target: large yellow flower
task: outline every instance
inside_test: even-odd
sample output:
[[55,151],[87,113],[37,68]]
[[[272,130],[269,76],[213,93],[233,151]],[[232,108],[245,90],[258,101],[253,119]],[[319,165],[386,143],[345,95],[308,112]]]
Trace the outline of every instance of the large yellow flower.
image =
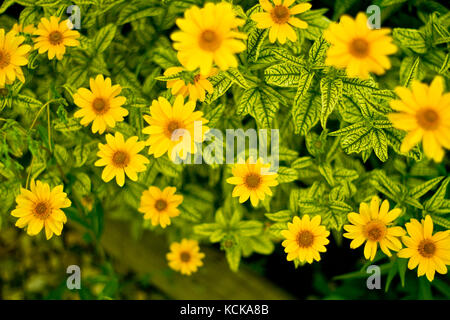
[[116,132],[114,136],[110,134],[106,135],[107,144],[103,144],[99,143],[99,152],[96,154],[101,158],[95,162],[95,166],[106,166],[102,173],[102,179],[107,183],[115,177],[118,185],[122,187],[125,182],[125,173],[132,181],[137,181],[138,177],[136,173],[146,171],[146,164],[150,163],[147,158],[139,154],[138,154],[145,146],[145,142],[138,142],[138,137],[136,136],[131,137],[125,141],[123,136],[120,132]]
[[209,75],[214,62],[220,69],[225,70],[231,67],[237,67],[238,63],[235,54],[244,51],[246,47],[244,43],[236,38],[245,38],[245,34],[238,32],[237,27],[244,24],[244,20],[236,18],[231,4],[226,2],[222,2],[217,4],[212,3],[208,3],[201,9],[195,6],[185,11],[184,18],[177,19],[176,23],[181,30],[172,34],[171,37],[175,42],[174,47],[178,52],[178,58],[182,65],[191,71],[200,68],[200,73],[204,75]]
[[26,82],[21,67],[28,64],[28,60],[27,53],[31,50],[31,46],[22,44],[25,39],[23,36],[16,36],[16,31],[11,31],[5,34],[5,30],[0,28],[0,88],[6,87],[4,85],[13,83],[16,77],[22,82]]
[[[202,103],[205,99],[206,92],[212,94],[214,89],[208,78],[217,73],[216,69],[213,68],[210,73],[211,74],[206,75],[198,74],[193,77],[192,82],[187,83],[181,78],[176,78],[172,80],[167,81],[167,88],[170,88],[172,95],[181,95],[185,97],[189,96],[189,101],[195,102],[199,99]],[[169,67],[164,73],[165,76],[174,76],[182,72],[185,69],[181,67]]]
[[79,88],[77,92],[73,95],[74,103],[82,109],[75,112],[74,117],[82,117],[80,123],[86,127],[92,121],[92,132],[96,134],[97,130],[101,135],[105,131],[107,127],[114,127],[116,122],[123,121],[124,117],[128,115],[128,110],[122,107],[121,106],[126,102],[126,98],[122,96],[118,96],[121,91],[121,86],[117,84],[113,86],[111,84],[111,79],[109,78],[104,79],[103,75],[97,75],[96,79],[90,78],[90,90],[83,88]]
[[178,95],[175,100],[173,107],[164,97],[159,97],[158,100],[153,100],[150,110],[150,116],[144,116],[145,121],[151,125],[143,129],[143,133],[151,135],[146,142],[150,147],[148,152],[157,158],[167,152],[171,159],[175,159],[177,154],[183,159],[190,153],[193,154],[196,149],[195,142],[203,142],[205,133],[208,129],[205,125],[209,120],[202,118],[203,113],[199,111],[194,111],[196,105],[192,100],[184,104],[183,96]]
[[294,216],[292,223],[288,223],[288,230],[281,231],[281,234],[287,239],[282,242],[282,244],[285,248],[285,252],[287,253],[287,260],[292,261],[297,258],[299,259],[301,263],[307,262],[311,264],[315,260],[320,262],[320,252],[327,252],[325,247],[329,242],[328,237],[330,232],[326,230],[325,226],[321,225],[321,218],[318,214],[311,219],[308,215],[304,215],[301,220],[298,216]]
[[392,38],[388,35],[391,30],[386,28],[376,29],[369,29],[367,18],[364,13],[359,13],[355,20],[346,15],[342,16],[339,24],[335,23],[331,24],[328,29],[324,32],[324,37],[331,45],[327,52],[326,64],[342,69],[346,67],[346,72],[349,77],[358,77],[364,79],[368,78],[369,72],[373,72],[378,75],[384,74],[386,69],[391,69],[390,59],[386,56],[396,52],[397,48],[392,42]]
[[228,183],[236,185],[233,190],[232,195],[234,197],[239,197],[239,202],[242,203],[250,198],[250,200],[253,206],[257,206],[259,201],[260,200],[264,200],[266,194],[272,195],[271,187],[278,185],[277,176],[279,175],[270,171],[270,164],[264,164],[261,159],[255,160],[251,157],[244,163],[237,163],[232,168],[233,177],[231,177],[226,180]]
[[344,234],[344,237],[354,240],[349,244],[352,249],[359,248],[365,241],[364,255],[366,259],[373,260],[376,254],[378,245],[387,256],[391,256],[390,250],[397,251],[403,248],[398,238],[406,233],[403,228],[396,226],[391,226],[393,222],[402,212],[401,208],[396,208],[389,211],[389,202],[385,200],[380,204],[381,200],[375,195],[371,200],[370,205],[364,202],[360,204],[359,214],[354,212],[348,214],[348,218],[352,225],[345,225],[344,229],[349,232]]
[[53,234],[60,235],[64,224],[67,220],[66,216],[60,208],[66,208],[70,206],[71,202],[63,191],[63,186],[61,185],[51,189],[49,185],[40,181],[36,181],[32,180],[30,184],[30,191],[21,187],[21,194],[17,196],[16,200],[17,204],[16,208],[11,213],[11,215],[19,218],[15,225],[21,229],[27,226],[27,233],[30,235],[37,235],[44,227],[47,240],[51,238]]
[[428,214],[421,223],[415,219],[411,219],[411,221],[405,225],[409,235],[401,238],[406,247],[397,253],[400,258],[409,258],[408,267],[410,269],[415,269],[418,265],[418,276],[421,276],[425,274],[429,281],[433,281],[436,270],[440,274],[447,274],[447,269],[446,265],[450,265],[450,230],[437,232],[433,235],[433,223],[431,218]]
[[175,187],[166,187],[162,192],[158,187],[150,186],[149,189],[144,191],[141,197],[139,211],[144,214],[144,219],[151,219],[152,225],[155,226],[159,224],[164,228],[172,223],[170,219],[177,216],[181,213],[177,207],[183,202],[183,195],[175,195],[176,189]]
[[183,239],[180,243],[176,242],[172,243],[170,247],[171,252],[168,253],[166,257],[168,258],[170,268],[181,273],[185,275],[191,275],[192,273],[197,271],[199,267],[203,265],[202,259],[203,259],[205,255],[199,251],[200,249],[197,241],[193,240]]
[[394,100],[390,102],[391,107],[400,113],[389,114],[389,118],[395,127],[408,132],[402,143],[400,152],[408,152],[411,148],[422,140],[423,149],[426,155],[437,162],[443,161],[444,153],[443,147],[450,150],[450,93],[443,94],[443,79],[438,76],[432,82],[430,86],[416,81],[412,81],[412,91],[403,87],[398,87],[394,89],[401,100]]
[[51,61],[56,55],[57,60],[61,60],[66,50],[66,46],[79,46],[79,41],[77,40],[80,36],[79,32],[75,30],[71,30],[68,26],[72,26],[70,20],[65,20],[61,22],[59,17],[51,16],[50,19],[45,18],[41,18],[40,22],[37,29],[33,34],[37,36],[34,40],[35,44],[34,47],[39,50],[39,55],[48,51],[48,57]]
[[269,35],[269,41],[273,43],[277,40],[282,44],[286,43],[286,38],[292,41],[297,41],[297,35],[292,26],[303,29],[307,28],[309,24],[293,16],[305,12],[311,8],[311,4],[305,3],[298,4],[291,8],[289,8],[296,0],[283,0],[273,0],[275,7],[272,6],[269,0],[259,0],[260,4],[265,12],[254,13],[250,18],[256,22],[257,22],[257,28],[263,29],[270,28]]

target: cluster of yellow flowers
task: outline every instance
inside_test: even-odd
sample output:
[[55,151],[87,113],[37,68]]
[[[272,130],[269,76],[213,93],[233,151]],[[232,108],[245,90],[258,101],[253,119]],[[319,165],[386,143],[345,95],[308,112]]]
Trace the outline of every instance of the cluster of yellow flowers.
[[[238,66],[236,55],[246,49],[244,41],[246,35],[237,29],[246,21],[237,17],[230,2],[208,3],[202,8],[192,7],[176,23],[180,30],[171,35],[180,65],[167,69],[163,75],[170,77],[167,86],[175,97],[173,104],[161,96],[152,101],[149,114],[143,118],[149,125],[141,131],[149,136],[146,141],[139,141],[136,135],[125,140],[121,133],[106,134],[106,144],[99,144],[98,159],[94,165],[103,167],[102,178],[106,183],[114,178],[121,188],[125,183],[125,176],[134,181],[138,180],[138,173],[145,171],[149,160],[139,153],[148,145],[148,154],[158,158],[167,153],[170,158],[186,156],[186,148],[175,148],[180,144],[195,152],[196,142],[203,142],[207,121],[201,111],[195,111],[196,100],[204,101],[206,93],[212,93],[214,89],[208,79],[219,71]],[[352,224],[345,226],[346,236],[353,240],[350,247],[355,248],[367,240],[363,255],[373,260],[379,244],[382,251],[390,257],[390,250],[399,251],[402,246],[398,239],[401,235],[406,248],[399,252],[400,257],[410,258],[409,268],[419,266],[418,273],[432,279],[435,271],[445,273],[450,260],[450,232],[439,232],[432,236],[432,221],[428,215],[422,223],[414,219],[406,225],[410,237],[405,237],[403,228],[390,226],[401,212],[399,208],[390,211],[386,199],[379,208],[379,198],[373,198],[370,206],[362,202],[359,214],[352,213],[347,217]],[[412,83],[412,90],[401,87],[394,89],[400,98],[391,102],[392,108],[398,112],[389,116],[395,127],[409,132],[402,144],[401,151],[406,152],[422,140],[425,154],[436,161],[441,161],[444,155],[443,147],[450,149],[450,93],[444,93],[443,82],[438,76],[429,86],[418,82]],[[390,29],[374,30],[368,27],[366,14],[360,12],[355,19],[343,15],[338,23],[333,23],[323,35],[331,45],[327,53],[326,64],[346,71],[349,77],[368,78],[370,72],[380,75],[391,67],[388,55],[395,53],[397,49],[389,35]],[[34,47],[40,54],[48,52],[48,58],[62,60],[67,46],[78,46],[80,34],[70,28],[70,22],[53,17],[42,18],[37,28],[17,25],[8,33],[0,28],[0,87],[10,84],[17,78],[21,81],[25,81],[21,67],[27,64],[31,46],[23,44],[25,38],[18,33],[33,34]],[[44,226],[47,239],[54,233],[59,235],[67,219],[62,210],[71,204],[61,185],[52,189],[45,183],[32,181],[30,190],[22,189],[16,200],[18,206],[11,214],[19,219],[15,225],[22,228],[28,225],[27,234],[36,235]],[[110,78],[99,75],[90,79],[90,89],[79,88],[73,96],[74,103],[80,108],[74,115],[84,127],[92,123],[92,133],[102,134],[127,116],[126,98],[120,95],[122,88],[119,84],[112,85]],[[325,252],[329,233],[321,224],[321,217],[304,215],[302,219],[295,217],[282,234],[286,239],[283,243],[288,259],[311,263],[320,260],[320,252]],[[292,6],[295,0],[260,0],[262,11],[254,13],[250,18],[262,29],[269,29],[269,41],[284,44],[287,40],[296,41],[297,35],[293,28],[307,28],[308,24],[294,16],[310,9],[312,4],[304,3]],[[245,163],[238,163],[232,167],[232,176],[226,181],[235,186],[232,195],[242,203],[249,200],[254,207],[268,195],[272,195],[271,187],[277,186],[277,174],[268,171],[269,165],[250,159]],[[174,187],[167,187],[163,190],[151,185],[142,195],[139,211],[154,224],[165,228],[180,212],[177,208],[183,200]],[[197,242],[185,239],[180,243],[174,243],[167,257],[172,268],[186,274],[196,271],[204,255],[200,253]],[[194,121],[202,121],[202,135],[198,138],[194,134]],[[184,72],[196,72],[190,83],[180,76]]]

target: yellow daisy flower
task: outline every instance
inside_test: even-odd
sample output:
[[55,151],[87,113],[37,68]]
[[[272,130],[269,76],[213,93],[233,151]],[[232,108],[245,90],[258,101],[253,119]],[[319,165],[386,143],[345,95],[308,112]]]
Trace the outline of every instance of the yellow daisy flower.
[[207,3],[202,9],[195,6],[185,11],[184,18],[177,19],[176,23],[181,30],[172,34],[171,37],[175,42],[173,46],[178,52],[178,58],[182,65],[190,71],[200,68],[200,73],[206,75],[210,73],[214,62],[220,69],[225,70],[231,67],[237,67],[238,63],[235,54],[244,51],[246,47],[244,43],[236,38],[245,39],[245,34],[237,31],[237,27],[244,24],[244,20],[236,18],[231,4],[226,2],[222,2],[217,4],[211,3]]
[[297,35],[293,27],[304,29],[308,27],[307,23],[293,16],[302,13],[310,9],[312,5],[308,3],[304,3],[298,4],[291,8],[289,8],[296,0],[283,0],[273,0],[274,8],[271,4],[269,0],[259,0],[260,4],[265,12],[254,13],[250,18],[256,22],[257,22],[257,28],[263,29],[270,28],[269,35],[269,40],[272,44],[277,40],[282,44],[286,43],[286,38],[293,42],[297,40]]
[[17,77],[22,82],[26,82],[21,67],[28,64],[28,53],[31,49],[31,46],[22,44],[25,39],[23,36],[17,36],[13,30],[5,34],[5,30],[0,28],[0,88],[4,88],[6,84],[10,84],[14,82]]
[[107,127],[114,127],[116,122],[123,121],[124,117],[128,115],[128,110],[122,107],[121,106],[126,102],[126,98],[122,96],[118,96],[122,89],[120,85],[111,86],[111,79],[109,78],[104,79],[103,75],[97,75],[96,79],[90,78],[90,90],[83,88],[79,88],[77,92],[73,95],[74,103],[82,109],[75,112],[74,117],[78,118],[82,117],[80,123],[86,127],[92,121],[92,132],[101,134],[105,131]]
[[53,234],[60,235],[64,224],[67,220],[66,216],[60,208],[65,208],[70,207],[71,201],[67,198],[67,194],[63,192],[63,186],[61,185],[51,189],[49,185],[40,181],[36,181],[32,180],[30,184],[30,191],[21,187],[21,193],[16,198],[17,206],[11,213],[12,216],[19,218],[15,225],[20,228],[24,228],[27,226],[27,232],[30,236],[37,235],[44,227],[47,240],[51,238]]
[[34,47],[39,50],[39,55],[48,51],[48,57],[51,61],[55,56],[59,60],[61,60],[66,50],[66,46],[78,46],[80,41],[76,40],[81,36],[78,31],[69,29],[72,25],[69,19],[61,22],[59,17],[51,16],[50,19],[45,18],[41,18],[40,22],[37,29],[33,34],[37,36],[34,40],[35,44]]
[[34,27],[35,26],[31,24],[24,27],[22,24],[15,23],[12,28],[13,31],[17,33],[21,33],[32,34],[37,29]]
[[375,29],[370,29],[367,22],[367,16],[363,13],[358,13],[355,20],[346,15],[342,16],[339,24],[335,23],[331,24],[328,29],[324,31],[324,37],[331,45],[327,52],[326,64],[332,66],[342,69],[346,67],[346,72],[349,77],[358,77],[364,79],[369,78],[369,72],[373,72],[378,75],[384,74],[386,69],[391,69],[390,59],[386,56],[396,52],[397,48],[392,42],[392,38],[388,35],[391,30],[387,28]]
[[[217,73],[216,69],[212,68],[210,74],[204,75],[198,74],[194,76],[191,83],[186,83],[184,79],[178,78],[167,81],[167,88],[170,88],[172,95],[181,95],[186,98],[189,95],[189,101],[195,102],[199,99],[202,103],[205,99],[206,92],[212,94],[214,89],[208,78]],[[164,72],[164,76],[171,76],[176,75],[185,69],[181,67],[170,67]]]
[[402,87],[395,88],[395,91],[401,100],[394,100],[390,102],[391,107],[400,113],[389,114],[389,118],[394,127],[408,132],[402,143],[400,151],[407,152],[414,146],[422,140],[423,149],[427,157],[433,159],[437,162],[441,162],[445,154],[443,147],[450,150],[450,93],[443,93],[444,89],[443,78],[439,76],[434,78],[430,86],[416,81],[412,81],[412,90]]
[[317,215],[310,219],[309,215],[304,215],[301,219],[297,216],[294,217],[292,223],[288,223],[288,230],[281,231],[282,236],[286,238],[282,243],[284,250],[287,254],[287,260],[292,261],[297,258],[299,259],[301,263],[307,262],[311,264],[315,260],[320,262],[320,252],[327,252],[325,247],[329,242],[328,238],[330,232],[326,230],[325,226],[321,225],[321,217]]
[[397,251],[403,248],[398,238],[406,233],[403,228],[396,226],[391,226],[393,221],[400,215],[402,211],[399,207],[389,211],[389,202],[385,200],[380,204],[381,200],[375,195],[371,200],[370,205],[364,202],[360,204],[359,214],[354,212],[347,214],[351,225],[345,225],[344,228],[347,232],[342,236],[353,240],[350,244],[350,248],[354,249],[360,247],[365,241],[364,255],[366,259],[373,260],[376,254],[378,244],[383,252],[390,258],[391,254],[390,250]]
[[[158,100],[153,100],[150,110],[150,116],[146,115],[144,119],[150,125],[143,129],[143,133],[151,135],[146,142],[150,147],[148,152],[158,158],[167,152],[171,159],[175,159],[177,154],[183,159],[187,156],[187,152],[194,153],[196,149],[195,142],[203,142],[205,133],[209,129],[204,125],[209,121],[201,117],[203,113],[199,111],[194,111],[195,104],[192,100],[184,104],[184,96],[178,95],[175,100],[173,107],[164,97],[159,97]],[[196,133],[193,132],[196,127]]]
[[418,266],[418,276],[422,276],[425,274],[429,281],[433,281],[436,270],[439,274],[447,274],[447,269],[446,265],[450,265],[450,230],[437,232],[433,236],[433,223],[431,218],[428,214],[421,223],[417,220],[413,219],[408,223],[405,224],[409,236],[402,237],[402,240],[406,247],[398,252],[398,257],[409,259],[408,268],[412,270]]
[[184,239],[179,243],[175,242],[171,244],[170,251],[166,256],[168,260],[170,268],[181,273],[185,275],[191,275],[192,273],[197,271],[199,267],[203,265],[202,259],[203,259],[205,255],[199,251],[200,249],[197,241],[193,240]]
[[144,219],[151,219],[152,225],[155,226],[159,224],[164,228],[172,223],[170,219],[177,216],[181,213],[177,207],[183,202],[183,195],[175,195],[176,189],[175,187],[166,187],[162,192],[158,187],[152,186],[149,189],[144,191],[141,197],[140,204],[138,211],[144,214]]
[[256,207],[258,204],[259,200],[264,200],[266,194],[272,195],[271,187],[278,185],[277,178],[278,174],[269,171],[270,167],[270,164],[264,164],[260,158],[255,162],[253,158],[250,157],[245,163],[237,163],[232,168],[233,177],[231,177],[226,180],[228,183],[236,185],[233,190],[232,195],[234,197],[239,197],[239,202],[242,203],[246,201],[250,198],[252,205]]
[[101,158],[95,162],[95,166],[106,166],[102,173],[102,179],[107,183],[115,177],[118,185],[122,187],[125,182],[125,174],[133,181],[137,181],[138,177],[136,173],[146,171],[146,164],[150,163],[147,158],[139,154],[138,154],[145,146],[145,142],[138,142],[138,137],[136,136],[131,137],[125,141],[123,136],[120,132],[116,132],[114,136],[110,134],[106,135],[107,144],[103,144],[99,143],[99,152],[96,154]]

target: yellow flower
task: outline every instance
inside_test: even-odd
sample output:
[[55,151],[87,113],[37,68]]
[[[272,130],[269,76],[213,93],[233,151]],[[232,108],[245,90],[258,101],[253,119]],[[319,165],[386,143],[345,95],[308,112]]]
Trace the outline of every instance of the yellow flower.
[[421,223],[415,219],[411,219],[411,221],[405,225],[409,236],[402,237],[402,240],[406,247],[397,253],[400,258],[409,258],[408,268],[412,270],[418,266],[418,276],[422,276],[425,274],[429,281],[433,281],[436,270],[440,274],[447,274],[447,269],[446,265],[450,265],[450,230],[437,232],[433,235],[433,223],[431,218],[428,214]]
[[17,36],[13,30],[5,34],[5,30],[0,28],[0,88],[5,87],[5,84],[10,84],[14,82],[17,77],[21,82],[25,82],[25,80],[21,67],[28,64],[28,60],[27,53],[31,50],[31,46],[22,44],[25,39],[23,36]]
[[225,70],[231,67],[237,67],[238,63],[235,54],[244,51],[246,47],[244,43],[236,38],[244,39],[246,35],[237,31],[237,27],[244,24],[244,20],[236,18],[231,4],[226,2],[222,2],[217,4],[212,3],[208,3],[201,9],[195,6],[185,11],[184,18],[177,19],[176,23],[181,30],[172,34],[171,37],[175,42],[174,47],[178,52],[178,58],[182,65],[190,71],[200,68],[200,73],[207,76],[210,72],[214,62],[220,69]]
[[72,25],[70,20],[65,20],[59,23],[60,17],[51,16],[50,20],[46,18],[41,18],[40,22],[37,29],[33,34],[39,37],[34,39],[35,45],[34,44],[35,49],[39,49],[39,54],[41,54],[48,51],[48,57],[51,61],[56,55],[57,60],[61,60],[66,50],[66,46],[78,46],[79,42],[78,39],[80,35],[78,31],[72,30],[68,27]]
[[106,135],[107,144],[103,144],[99,143],[99,152],[96,154],[101,158],[95,162],[95,166],[106,166],[102,173],[102,179],[107,183],[115,177],[118,185],[122,187],[125,181],[125,173],[132,181],[137,181],[138,177],[136,173],[146,171],[146,164],[150,163],[147,158],[139,154],[138,154],[145,146],[145,142],[138,142],[138,137],[136,136],[131,137],[125,141],[123,136],[120,132],[116,132],[114,136],[110,134]]
[[[190,83],[186,83],[184,79],[178,78],[167,81],[167,88],[170,88],[172,95],[181,95],[185,97],[189,96],[189,101],[195,102],[199,99],[202,103],[205,99],[206,92],[212,94],[214,89],[208,78],[215,74],[216,74],[217,70],[213,68],[209,74],[205,76],[200,74],[195,75]],[[164,72],[164,76],[174,76],[180,73],[184,70],[182,67],[170,67]]]
[[245,163],[237,163],[232,168],[233,177],[231,177],[226,180],[228,183],[236,185],[233,190],[232,195],[234,197],[239,197],[239,202],[242,203],[250,198],[252,205],[256,207],[258,204],[259,200],[264,200],[266,194],[272,195],[271,187],[278,185],[277,178],[278,174],[269,171],[270,169],[270,164],[264,164],[260,158],[255,163],[254,159],[250,157]]
[[376,254],[378,244],[383,252],[390,257],[391,255],[390,250],[397,251],[403,248],[398,238],[406,233],[401,227],[395,226],[391,226],[393,221],[400,215],[402,211],[399,207],[389,211],[389,202],[385,200],[380,204],[381,200],[375,195],[371,200],[370,205],[364,202],[360,204],[359,214],[354,212],[347,214],[351,225],[345,225],[344,229],[349,232],[344,234],[344,237],[354,240],[350,244],[350,248],[354,249],[360,247],[365,241],[364,255],[366,259],[373,260]]
[[309,24],[293,16],[305,12],[311,8],[311,4],[307,3],[302,3],[289,8],[296,0],[283,0],[273,0],[275,5],[273,8],[269,0],[259,0],[260,4],[265,12],[259,12],[252,15],[251,19],[257,22],[257,28],[263,29],[270,28],[269,37],[270,42],[273,43],[277,40],[282,44],[286,43],[286,38],[292,41],[297,41],[297,35],[295,31],[291,26],[303,29],[307,28]]
[[[201,117],[203,113],[199,111],[194,111],[195,107],[195,103],[191,100],[185,104],[182,96],[178,95],[175,100],[173,107],[164,97],[159,97],[158,100],[153,100],[150,110],[150,116],[144,116],[145,121],[151,125],[143,129],[143,133],[151,135],[146,142],[150,147],[148,152],[158,158],[167,152],[171,159],[175,159],[177,153],[183,160],[187,156],[187,152],[194,153],[196,149],[195,142],[202,142],[204,139],[204,135],[208,128],[204,125],[209,121]],[[194,128],[196,128],[196,132],[194,135]]]
[[379,75],[384,74],[386,69],[391,69],[390,59],[386,56],[396,52],[397,48],[392,42],[392,38],[388,35],[391,30],[387,28],[375,29],[369,29],[367,22],[367,16],[363,13],[359,13],[355,20],[346,15],[342,16],[339,24],[335,23],[331,24],[328,29],[324,32],[324,37],[331,45],[327,52],[326,64],[342,69],[346,67],[346,72],[349,77],[359,77],[363,79],[367,79],[370,71]]
[[104,79],[102,75],[97,75],[96,79],[90,78],[90,90],[83,88],[79,88],[77,92],[73,95],[74,103],[82,109],[75,112],[74,117],[78,118],[82,117],[80,123],[86,127],[92,121],[92,132],[96,134],[97,130],[101,135],[105,131],[107,127],[114,127],[116,122],[123,121],[124,117],[128,115],[128,110],[121,107],[126,101],[126,98],[122,96],[118,96],[121,91],[120,85],[111,86],[111,79],[109,78]]
[[192,273],[197,271],[198,267],[202,266],[203,264],[202,260],[205,255],[199,251],[200,249],[197,241],[193,240],[184,239],[179,243],[175,242],[171,244],[170,248],[170,252],[166,256],[169,262],[169,266],[174,270],[179,272],[185,275],[191,275]]
[[317,215],[310,219],[309,215],[304,215],[301,220],[298,216],[294,216],[292,223],[288,223],[288,230],[281,231],[282,236],[286,238],[281,245],[285,247],[285,251],[287,254],[287,260],[292,261],[297,258],[299,259],[301,263],[307,262],[311,264],[313,260],[320,261],[320,252],[327,252],[325,247],[329,242],[328,237],[330,233],[323,225],[320,225],[321,221],[321,217]]
[[24,27],[22,24],[15,23],[12,28],[13,31],[17,33],[23,33],[32,34],[37,29],[34,27],[35,26],[31,24]]
[[70,207],[71,202],[63,191],[63,186],[61,185],[51,189],[49,185],[40,181],[36,181],[32,180],[30,186],[30,191],[21,187],[21,194],[16,197],[17,206],[11,213],[12,216],[19,218],[15,225],[20,228],[27,226],[27,232],[30,236],[37,235],[44,227],[47,240],[51,238],[53,234],[60,235],[64,224],[67,220],[66,216],[60,208],[65,208]]
[[432,82],[430,86],[416,81],[412,81],[412,90],[402,87],[395,88],[395,91],[401,100],[394,100],[390,102],[391,107],[400,113],[389,114],[389,118],[395,127],[408,132],[402,143],[400,152],[408,152],[411,148],[422,140],[423,149],[426,155],[437,162],[443,161],[444,153],[443,147],[450,150],[450,93],[443,94],[443,81],[442,77],[438,76]]
[[158,187],[152,186],[149,189],[144,191],[141,197],[140,204],[138,211],[144,214],[144,219],[151,219],[152,225],[155,226],[159,224],[164,228],[172,223],[170,219],[177,216],[181,213],[177,207],[183,202],[183,195],[175,195],[176,189],[175,187],[166,187],[162,192]]

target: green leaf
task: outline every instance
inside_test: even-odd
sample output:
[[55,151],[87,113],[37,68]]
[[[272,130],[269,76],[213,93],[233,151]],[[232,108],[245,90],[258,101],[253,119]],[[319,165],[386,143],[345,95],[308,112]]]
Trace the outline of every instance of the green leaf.
[[239,271],[238,270],[241,258],[241,247],[237,244],[233,244],[230,248],[225,248],[226,254],[226,258],[231,270],[235,272]]
[[293,215],[291,211],[289,210],[283,210],[275,213],[266,213],[265,216],[269,219],[273,221],[280,222],[287,222],[292,220]]
[[108,48],[115,36],[116,31],[118,27],[114,24],[108,24],[99,30],[95,36],[93,40],[94,44],[94,49],[97,54],[103,52]]
[[373,149],[377,157],[383,162],[385,162],[388,158],[388,143],[386,135],[384,131],[382,130],[377,129],[373,129],[371,132],[371,138]]
[[287,227],[287,222],[278,222],[271,225],[268,230],[270,234],[277,238],[283,238],[282,234],[281,236],[281,231],[289,229]]
[[267,93],[263,88],[259,87],[253,87],[244,91],[240,99],[238,107],[238,114],[243,113],[249,113],[257,121],[258,125],[262,128],[271,128],[272,123],[276,113],[278,111],[279,105],[278,101],[272,96]]
[[410,87],[411,84],[413,80],[420,80],[420,58],[421,57],[418,56],[414,57],[407,57],[403,59],[400,70],[400,83],[405,87]]
[[322,78],[320,82],[322,105],[320,120],[321,122],[322,128],[326,128],[326,122],[329,115],[331,114],[342,95],[342,91],[343,85],[342,80],[338,78],[336,79],[326,77]]
[[410,190],[408,194],[411,197],[417,199],[424,195],[438,184],[441,182],[444,177],[437,177],[419,185]]
[[393,28],[393,38],[401,44],[399,45],[409,48],[415,52],[421,54],[427,53],[427,48],[424,35],[421,31],[415,29],[399,28]]
[[211,94],[207,93],[205,100],[205,102],[209,104],[217,99],[225,93],[231,86],[233,82],[232,81],[229,77],[225,76],[224,72],[220,72],[220,73],[209,78],[208,79],[210,82],[214,89],[213,93]]
[[14,4],[15,1],[13,0],[5,0],[0,7],[0,14],[3,14],[10,6]]
[[268,29],[259,29],[255,27],[248,35],[247,44],[247,53],[250,61],[257,61],[260,55],[262,45],[264,41],[268,34]]
[[265,70],[265,81],[269,84],[281,87],[297,87],[300,80],[300,74],[301,68],[288,63],[281,63],[283,64],[278,64],[270,67]]
[[280,166],[277,173],[278,173],[277,181],[280,183],[286,183],[294,181],[298,178],[298,174],[296,170],[291,168]]
[[246,80],[239,70],[236,68],[229,68],[225,73],[224,71],[224,75],[228,78],[234,83],[245,89],[249,87],[249,86]]
[[242,236],[250,237],[259,235],[262,231],[263,229],[263,225],[260,221],[256,221],[252,220],[253,221],[241,221],[237,224],[236,229],[240,234]]
[[438,209],[444,201],[448,184],[450,183],[450,177],[447,177],[442,183],[441,185],[434,195],[428,200],[424,203],[425,210],[431,212]]
[[164,10],[158,2],[158,1],[149,0],[143,1],[145,0],[135,0],[126,5],[120,12],[118,19],[117,24],[120,25],[136,20],[141,19],[147,17],[157,16],[163,14]]
[[319,37],[313,44],[310,49],[308,56],[310,63],[318,65],[320,65],[324,62],[327,50],[330,46],[326,40],[322,37]]
[[295,133],[298,134],[305,135],[309,132],[311,128],[315,126],[319,120],[321,105],[320,97],[313,93],[309,93],[302,99],[297,103],[295,103],[292,112],[293,119],[295,127]]

